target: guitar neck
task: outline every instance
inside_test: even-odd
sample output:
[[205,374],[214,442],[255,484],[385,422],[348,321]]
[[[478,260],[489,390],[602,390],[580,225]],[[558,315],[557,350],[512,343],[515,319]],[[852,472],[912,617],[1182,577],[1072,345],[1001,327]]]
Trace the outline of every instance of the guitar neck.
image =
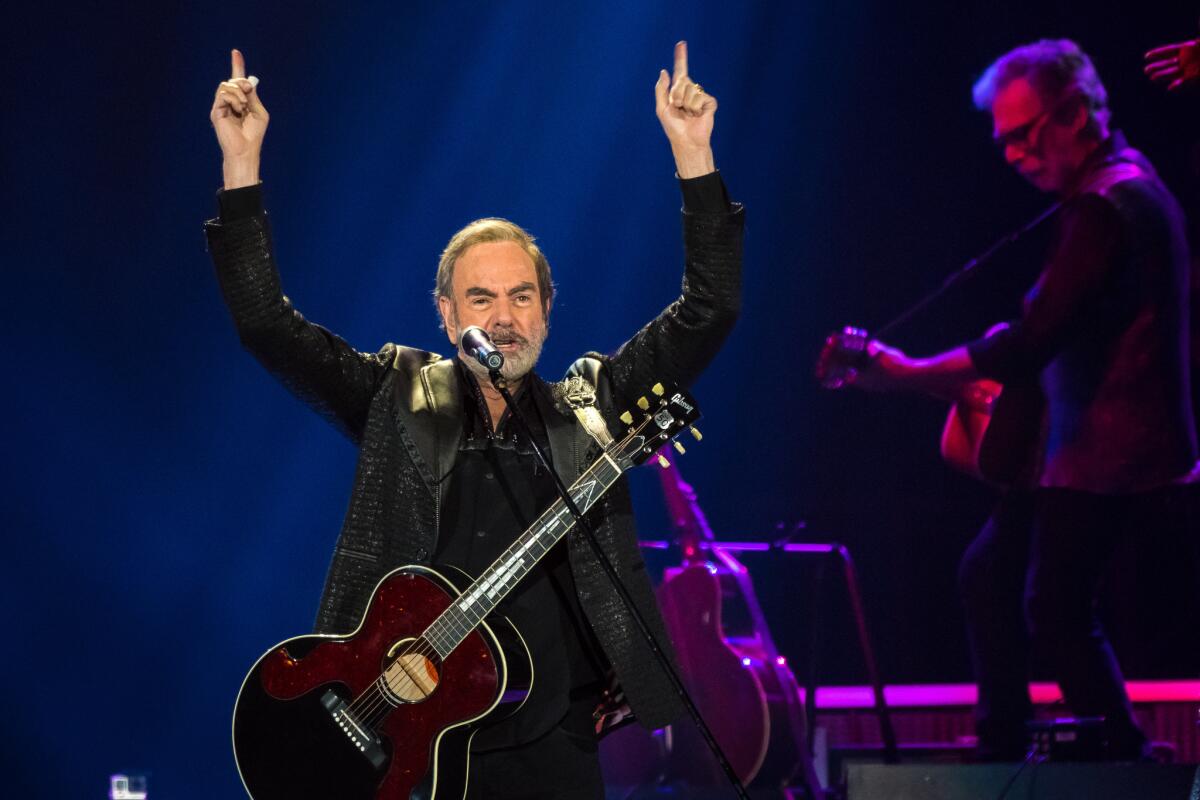
[[[575,524],[575,517],[560,498],[465,590],[461,596],[425,630],[423,637],[443,659],[481,622]],[[588,468],[567,492],[580,511],[586,513],[620,477],[623,471],[619,464],[606,453]]]

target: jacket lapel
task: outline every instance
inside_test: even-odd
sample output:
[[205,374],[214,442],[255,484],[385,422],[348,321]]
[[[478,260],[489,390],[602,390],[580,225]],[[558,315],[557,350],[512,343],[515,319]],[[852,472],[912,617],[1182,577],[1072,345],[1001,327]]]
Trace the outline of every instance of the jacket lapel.
[[461,394],[453,359],[443,359],[420,368],[415,381],[401,381],[397,383],[398,400],[396,407],[400,421],[417,450],[418,464],[423,476],[432,486],[441,482],[452,469],[462,434]]
[[552,387],[535,375],[534,379],[535,383],[530,388],[535,390],[535,400],[540,414],[545,422],[550,446],[552,464],[564,483],[569,486],[582,473],[584,465],[582,461],[591,441],[581,426],[577,424],[572,413],[564,404],[556,401]]

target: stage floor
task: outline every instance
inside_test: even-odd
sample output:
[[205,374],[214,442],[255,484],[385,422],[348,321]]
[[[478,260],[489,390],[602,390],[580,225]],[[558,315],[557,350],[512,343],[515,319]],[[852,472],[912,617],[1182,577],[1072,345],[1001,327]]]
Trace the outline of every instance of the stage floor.
[[[972,745],[974,736],[973,709],[976,698],[975,684],[886,685],[885,692],[898,742],[906,744]],[[1178,680],[1174,681],[1129,681],[1127,685],[1137,718],[1151,740],[1172,746],[1176,763],[1200,763],[1200,738],[1197,724],[1200,720],[1200,681]],[[873,709],[873,694],[868,686],[818,687],[816,694],[818,739],[827,749],[875,745],[881,741],[877,716]],[[1055,683],[1031,683],[1030,689],[1038,717],[1049,719],[1068,714]]]
[[[971,765],[974,741],[973,708],[977,697],[975,684],[887,685],[885,693],[904,763],[914,768],[947,769],[948,785],[1006,776],[1016,765]],[[822,786],[846,785],[854,772],[859,793],[850,800],[909,797],[976,797],[981,795],[956,793],[928,795],[910,794],[893,787],[878,795],[878,783],[913,778],[908,772],[882,766],[881,735],[869,686],[821,686],[816,693],[815,768]],[[1153,741],[1168,746],[1157,751],[1178,765],[1200,764],[1200,738],[1196,722],[1200,721],[1200,681],[1176,680],[1172,681],[1133,681],[1126,684],[1139,721]],[[730,796],[727,786],[654,786],[652,781],[627,780],[630,765],[606,760],[604,743],[600,749],[612,797],[650,800],[665,797],[695,800]],[[1048,719],[1067,715],[1056,683],[1032,683],[1030,689],[1038,717]],[[1162,770],[1162,780],[1190,783],[1195,772],[1179,768]],[[1058,765],[1048,764],[1029,774],[1076,779],[1070,768],[1058,771]],[[755,798],[783,798],[789,794],[756,786],[750,795]],[[1147,800],[1161,795],[1124,795],[1119,792],[1104,797],[1136,797]],[[655,772],[653,764],[633,767],[648,776]],[[1080,775],[1096,777],[1085,769]]]

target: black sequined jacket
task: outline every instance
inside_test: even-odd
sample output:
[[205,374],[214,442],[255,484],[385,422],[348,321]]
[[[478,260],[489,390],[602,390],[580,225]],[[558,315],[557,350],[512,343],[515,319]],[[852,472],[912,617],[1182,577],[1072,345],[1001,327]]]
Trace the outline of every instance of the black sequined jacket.
[[[222,291],[243,345],[295,394],[346,434],[360,449],[349,508],[333,554],[316,621],[316,632],[345,633],[356,628],[377,582],[388,571],[409,563],[427,564],[435,548],[443,483],[458,449],[463,417],[454,361],[430,353],[389,343],[373,354],[359,352],[331,332],[304,319],[281,291],[266,213],[230,222],[209,221],[206,233]],[[742,207],[734,205],[729,213],[684,213],[685,270],[682,295],[610,357],[592,353],[574,362],[567,375],[582,375],[597,387],[597,403],[615,431],[614,416],[657,381],[690,385],[708,364],[731,329],[740,310]],[[572,530],[566,539],[580,603],[640,723],[649,728],[662,727],[683,710],[583,537]],[[637,541],[628,486],[622,478],[588,514],[601,543],[659,640],[669,645]],[[537,381],[554,464],[569,485],[599,452],[561,399],[561,386]]]

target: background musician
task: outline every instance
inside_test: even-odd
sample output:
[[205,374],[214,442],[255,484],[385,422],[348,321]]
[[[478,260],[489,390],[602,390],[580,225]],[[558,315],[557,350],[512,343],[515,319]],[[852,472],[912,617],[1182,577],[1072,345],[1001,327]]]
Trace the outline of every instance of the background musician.
[[1112,757],[1137,759],[1147,754],[1146,739],[1134,720],[1119,666],[1093,609],[1099,584],[1119,539],[1180,522],[1188,482],[1194,481],[1197,452],[1188,373],[1188,253],[1182,212],[1147,160],[1111,127],[1107,93],[1088,57],[1073,41],[1043,40],[1009,51],[992,64],[973,88],[976,106],[991,113],[994,142],[1008,163],[1036,188],[1061,200],[1054,241],[1038,279],[1026,294],[1023,318],[995,334],[927,358],[913,358],[881,342],[870,342],[867,360],[845,376],[848,383],[873,390],[907,389],[954,397],[968,384],[985,377],[1009,385],[1038,383],[1046,398],[1046,436],[1032,495],[1002,506],[965,554],[961,576],[980,697],[978,725],[982,754],[1001,758],[1020,757],[1025,749],[1024,723],[1029,716],[1027,640],[1049,662],[1072,710],[1080,716],[1105,716]]

